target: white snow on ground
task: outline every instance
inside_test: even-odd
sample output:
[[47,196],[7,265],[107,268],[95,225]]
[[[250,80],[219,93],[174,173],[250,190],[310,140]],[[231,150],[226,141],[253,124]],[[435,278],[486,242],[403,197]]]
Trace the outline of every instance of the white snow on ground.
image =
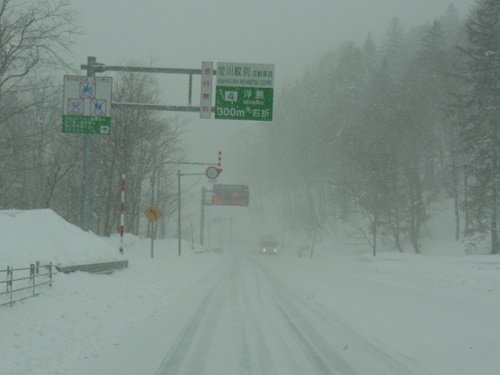
[[79,228],[70,224],[48,208],[28,211],[14,210],[0,211],[0,231],[1,235],[0,254],[0,268],[9,265],[15,267],[25,266],[37,260],[43,263],[49,263],[65,265],[96,263],[102,261],[119,260],[118,254],[106,240],[84,232]]
[[99,238],[68,223],[49,210],[0,212],[0,269],[10,266],[21,267],[38,260],[66,265],[106,260],[129,259],[129,268],[109,275],[98,275],[79,272],[55,275],[53,286],[40,288],[40,296],[0,308],[0,375],[85,374],[155,374],[160,366],[187,374],[194,370],[209,374],[259,374],[322,373],[338,365],[348,374],[497,374],[500,367],[500,257],[484,255],[463,256],[463,246],[436,235],[425,240],[425,255],[403,254],[385,251],[372,258],[369,247],[352,244],[351,237],[321,242],[313,258],[297,256],[297,247],[289,245],[277,256],[258,256],[252,245],[241,247],[226,245],[222,254],[192,251],[190,243],[183,243],[182,257],[177,255],[177,241],[155,241],[155,258],[150,258],[150,242],[126,234],[124,257],[118,254],[119,238]]

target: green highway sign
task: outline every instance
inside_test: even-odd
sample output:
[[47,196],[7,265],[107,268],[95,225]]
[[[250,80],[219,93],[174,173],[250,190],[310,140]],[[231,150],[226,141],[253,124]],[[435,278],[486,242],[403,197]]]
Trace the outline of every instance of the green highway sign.
[[63,133],[95,134],[110,134],[111,124],[111,117],[99,117],[81,116],[77,116],[63,115],[62,128]]
[[217,65],[215,119],[265,121],[272,121],[273,117],[273,97],[274,65],[270,64],[223,63],[218,62]]
[[97,134],[110,134],[111,126],[111,101],[112,77],[94,77],[66,75],[64,79],[63,108],[62,133]]
[[262,121],[271,121],[273,109],[273,88],[236,87],[224,86],[217,86],[216,91],[216,104],[215,119],[222,119],[247,120]]

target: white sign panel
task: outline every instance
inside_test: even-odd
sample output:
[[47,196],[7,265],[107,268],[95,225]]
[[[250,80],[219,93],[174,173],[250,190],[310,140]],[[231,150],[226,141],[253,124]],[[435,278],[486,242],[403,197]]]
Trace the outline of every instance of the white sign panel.
[[274,76],[274,64],[263,64],[241,63],[237,63],[217,62],[217,71],[216,80],[217,86],[249,87],[269,88],[273,88]]
[[70,115],[99,116],[110,116],[111,104],[111,99],[112,77],[106,77],[68,76],[64,76],[64,102],[63,115]]
[[111,105],[112,77],[93,77],[68,75],[64,77],[63,110],[62,133],[98,134],[110,134],[111,128]]
[[200,108],[200,118],[209,119],[211,118],[212,108],[212,97],[213,75],[213,62],[202,62],[201,83]]

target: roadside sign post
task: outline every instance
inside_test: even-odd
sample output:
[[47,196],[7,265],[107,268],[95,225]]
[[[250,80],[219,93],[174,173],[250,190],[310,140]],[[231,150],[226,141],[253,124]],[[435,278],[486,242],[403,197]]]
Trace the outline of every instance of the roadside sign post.
[[126,187],[125,174],[122,174],[120,178],[120,191],[121,195],[120,210],[120,226],[119,230],[120,236],[120,245],[119,250],[120,254],[123,254],[123,248],[124,250],[123,242],[125,227],[125,193]]
[[157,206],[153,205],[152,205],[144,211],[144,214],[148,221],[149,221],[149,225],[151,237],[151,248],[150,255],[152,259],[154,256],[154,230],[155,222],[162,216],[162,212],[161,211]]
[[[200,242],[203,246],[205,237],[204,233],[205,225],[205,206],[249,206],[249,189],[248,185],[218,184],[214,183],[212,190],[208,190],[203,186],[201,190],[201,206],[200,229]],[[232,215],[231,217],[231,234],[232,232]],[[209,193],[210,197],[207,197],[207,193]],[[232,233],[231,235],[231,243],[232,241]]]
[[200,245],[204,246],[204,232],[205,212],[205,202],[206,188],[202,186],[201,191],[201,208],[200,227]]
[[83,144],[82,185],[80,220],[80,226],[85,232],[89,229],[90,195],[89,190],[91,185],[90,178],[90,161],[92,142],[89,134],[110,134],[111,124],[111,100],[112,78],[108,77],[95,78],[95,71],[93,68],[97,61],[95,57],[89,56],[87,59],[87,75],[83,76],[65,75],[64,80],[63,105],[62,128],[62,133],[71,133],[84,134]]

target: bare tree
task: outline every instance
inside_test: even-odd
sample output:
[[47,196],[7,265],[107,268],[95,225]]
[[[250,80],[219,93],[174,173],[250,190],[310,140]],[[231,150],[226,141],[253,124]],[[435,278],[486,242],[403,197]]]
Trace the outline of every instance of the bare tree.
[[[154,195],[155,204],[159,205],[163,212],[167,211],[167,202],[173,195],[167,189],[175,179],[173,171],[167,167],[172,160],[179,160],[181,151],[180,132],[176,124],[158,112],[124,108],[113,111],[113,129],[111,135],[94,139],[92,162],[93,167],[92,186],[93,205],[92,210],[94,219],[93,230],[100,234],[109,235],[117,229],[117,220],[119,216],[120,197],[119,184],[120,175],[125,173],[127,184],[126,205],[127,209],[126,222],[127,231],[138,234],[139,228],[139,219],[144,211],[151,203],[151,195]],[[154,103],[159,101],[160,94],[158,81],[150,75],[135,73],[122,73],[115,80],[113,90],[114,97],[117,101],[130,102]]]
[[[63,0],[50,0],[31,2],[16,0],[0,0],[0,179],[2,183],[0,189],[0,205],[5,206],[24,208],[38,207],[47,204],[47,199],[42,197],[45,190],[40,178],[33,184],[34,175],[39,177],[44,168],[40,168],[46,161],[42,154],[46,151],[48,136],[46,130],[49,124],[48,120],[54,98],[60,94],[60,86],[53,84],[53,79],[47,79],[56,67],[66,66],[64,59],[70,47],[72,37],[76,32],[76,23],[68,2]],[[34,191],[33,186],[43,186],[38,192]]]
[[33,103],[18,102],[13,107],[11,101],[5,104],[5,98],[11,96],[15,97],[32,87],[28,79],[37,71],[44,68],[65,65],[64,56],[69,50],[72,36],[76,33],[75,27],[76,23],[68,2],[64,0],[54,1],[50,0],[30,2],[15,0],[0,0],[0,107],[3,117],[21,112]]

